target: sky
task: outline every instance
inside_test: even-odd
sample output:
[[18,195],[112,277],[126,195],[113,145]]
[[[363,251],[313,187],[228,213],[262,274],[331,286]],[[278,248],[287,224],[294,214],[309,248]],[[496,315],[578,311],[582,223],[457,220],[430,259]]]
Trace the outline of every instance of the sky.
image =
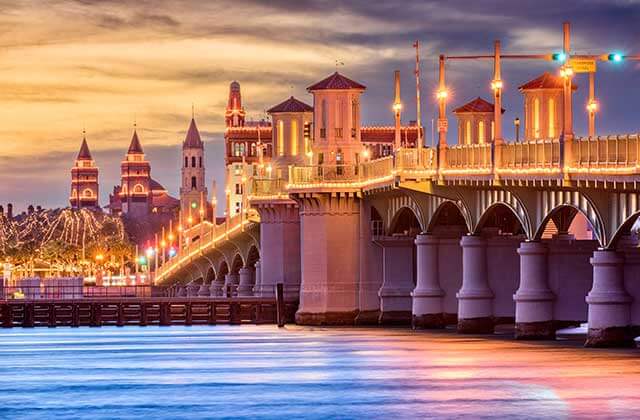
[[[392,124],[393,70],[401,70],[405,122],[415,118],[414,40],[421,40],[423,125],[429,130],[436,111],[437,55],[492,53],[493,41],[500,38],[505,53],[552,53],[562,48],[562,21],[572,21],[572,50],[579,54],[598,54],[615,51],[640,55],[640,0],[434,1],[392,0],[379,1],[287,0],[171,0],[0,0],[0,204],[12,202],[19,212],[31,204],[54,208],[68,206],[70,170],[81,143],[83,128],[100,171],[101,205],[107,204],[108,194],[119,181],[119,164],[129,144],[135,122],[154,177],[177,197],[179,185],[180,147],[193,110],[206,147],[207,184],[215,177],[220,186],[224,181],[224,112],[230,81],[240,81],[247,115],[255,120],[264,116],[264,110],[292,95],[312,104],[306,87],[334,72],[338,61],[340,72],[368,86],[362,100],[364,125]],[[601,105],[597,125],[599,134],[638,132],[640,124],[640,68],[635,61],[619,64],[599,63],[595,90]],[[448,111],[478,96],[491,100],[492,62],[485,61],[451,63],[447,68],[447,83],[451,91]],[[558,72],[556,62],[511,61],[503,63],[505,126],[506,138],[514,138],[512,120],[522,116],[522,98],[516,87],[546,71]],[[576,134],[586,133],[586,75],[575,78],[579,88],[575,96]],[[449,143],[456,141],[455,124],[450,124]]]

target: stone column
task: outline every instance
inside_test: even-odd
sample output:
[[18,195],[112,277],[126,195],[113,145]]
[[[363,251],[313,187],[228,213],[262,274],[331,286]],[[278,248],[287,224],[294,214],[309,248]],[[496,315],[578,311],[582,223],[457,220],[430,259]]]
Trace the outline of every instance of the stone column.
[[413,328],[443,328],[445,324],[443,312],[443,302],[444,292],[441,287],[439,282],[438,247],[439,239],[432,235],[422,234],[417,236],[415,241],[416,247],[416,276],[417,284],[412,293],[413,300],[412,305],[412,322]]
[[625,346],[633,344],[630,332],[630,309],[631,299],[624,287],[624,274],[623,269],[624,259],[613,250],[596,250],[590,260],[593,267],[593,286],[586,299],[588,306],[588,337],[585,345],[591,347],[604,347]]
[[229,273],[225,276],[225,280],[223,292],[226,295],[229,288],[230,286],[231,290],[231,296],[227,296],[227,297],[231,297],[236,295],[237,293],[238,281],[239,277],[238,273]]
[[522,242],[518,250],[520,257],[520,282],[519,287],[513,297],[516,304],[516,325],[515,338],[520,339],[555,339],[555,329],[553,325],[553,308],[555,297],[549,286],[548,279],[548,248],[546,244],[539,242]]
[[203,279],[203,283],[200,286],[199,291],[198,289],[197,296],[200,297],[208,297],[210,294],[210,286],[206,284],[204,280]]
[[463,281],[462,288],[457,292],[458,304],[458,322],[457,329],[459,333],[470,333],[485,334],[493,332],[493,293],[489,286],[486,259],[486,240],[478,236],[468,235],[463,237],[460,243],[463,251]]
[[214,297],[223,296],[224,296],[224,292],[223,290],[224,286],[224,282],[225,280],[223,276],[217,276],[217,278],[213,280],[210,286],[210,296]]
[[261,295],[261,264],[259,260],[255,264],[255,283],[253,288],[253,292],[254,296],[260,297]]
[[251,267],[244,267],[239,270],[239,275],[238,296],[253,296],[254,278],[253,271],[255,270]]

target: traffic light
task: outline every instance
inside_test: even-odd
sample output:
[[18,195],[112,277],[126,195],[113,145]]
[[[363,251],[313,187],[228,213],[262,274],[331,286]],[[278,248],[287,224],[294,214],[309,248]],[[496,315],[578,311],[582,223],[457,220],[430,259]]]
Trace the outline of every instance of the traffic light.
[[607,60],[609,61],[616,62],[620,62],[624,61],[624,57],[625,58],[622,54],[618,53],[612,53],[607,56]]
[[553,61],[564,62],[566,61],[566,54],[563,52],[559,52],[557,53],[553,53],[551,56],[551,57]]

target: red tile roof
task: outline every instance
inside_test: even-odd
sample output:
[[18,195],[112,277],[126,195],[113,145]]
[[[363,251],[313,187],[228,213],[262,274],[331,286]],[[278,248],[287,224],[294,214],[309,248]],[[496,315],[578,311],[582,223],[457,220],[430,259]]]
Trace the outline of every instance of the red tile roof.
[[312,85],[307,88],[308,91],[325,90],[347,90],[352,89],[363,90],[367,88],[365,86],[346,77],[342,75],[337,72],[328,77]]
[[[561,77],[552,74],[548,72],[544,72],[541,76],[527,82],[519,87],[519,90],[523,91],[525,90],[548,89],[563,89],[563,81]],[[576,91],[577,87],[572,81],[572,89]]]
[[[227,140],[258,141],[258,127],[233,127],[227,129],[225,133],[225,139]],[[262,143],[271,143],[272,139],[272,127],[260,127],[260,139]]]
[[[391,126],[374,126],[370,127],[361,127],[361,141],[364,143],[393,143],[395,139],[395,127]],[[401,128],[401,140],[404,142],[415,143],[418,136],[418,126],[405,126]]]
[[183,143],[183,148],[203,148],[203,144],[198,130],[194,119],[192,117],[185,139]]
[[266,112],[270,113],[294,113],[313,112],[313,107],[291,96],[290,98],[279,104],[271,108]]
[[[494,113],[495,105],[479,97],[453,110],[454,113]],[[502,108],[502,113],[506,112]]]

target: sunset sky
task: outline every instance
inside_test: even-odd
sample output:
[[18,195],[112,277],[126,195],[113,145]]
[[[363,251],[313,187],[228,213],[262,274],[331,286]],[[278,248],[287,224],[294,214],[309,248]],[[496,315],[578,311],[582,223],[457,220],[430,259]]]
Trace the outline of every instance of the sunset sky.
[[[107,194],[119,180],[119,163],[130,141],[134,119],[155,178],[177,196],[181,145],[194,103],[198,125],[206,142],[207,185],[214,175],[223,184],[223,117],[229,82],[239,80],[248,116],[260,118],[265,109],[292,94],[311,104],[305,87],[335,71],[335,60],[345,63],[338,70],[369,87],[363,98],[363,120],[366,125],[392,123],[393,69],[401,70],[405,108],[404,120],[415,119],[413,41],[422,41],[423,124],[429,129],[434,113],[437,54],[491,53],[493,39],[501,39],[505,53],[549,53],[561,49],[563,19],[572,21],[573,48],[576,53],[602,53],[612,51],[640,55],[640,0],[582,1],[457,1],[437,2],[401,0],[315,1],[188,0],[184,1],[116,0],[0,0],[0,203],[13,202],[21,212],[30,203],[51,207],[68,206],[69,169],[80,146],[83,127],[100,170],[101,205],[107,204]],[[597,126],[600,134],[636,132],[640,129],[640,69],[635,62],[618,65],[599,63],[596,88],[602,107]],[[490,99],[491,62],[453,63],[447,77],[453,93],[448,110],[478,96]],[[512,119],[521,115],[522,101],[516,87],[546,70],[557,71],[553,63],[505,62],[505,134],[513,138]],[[586,76],[580,76],[575,101],[577,134],[585,134]],[[457,133],[449,132],[450,143]]]

